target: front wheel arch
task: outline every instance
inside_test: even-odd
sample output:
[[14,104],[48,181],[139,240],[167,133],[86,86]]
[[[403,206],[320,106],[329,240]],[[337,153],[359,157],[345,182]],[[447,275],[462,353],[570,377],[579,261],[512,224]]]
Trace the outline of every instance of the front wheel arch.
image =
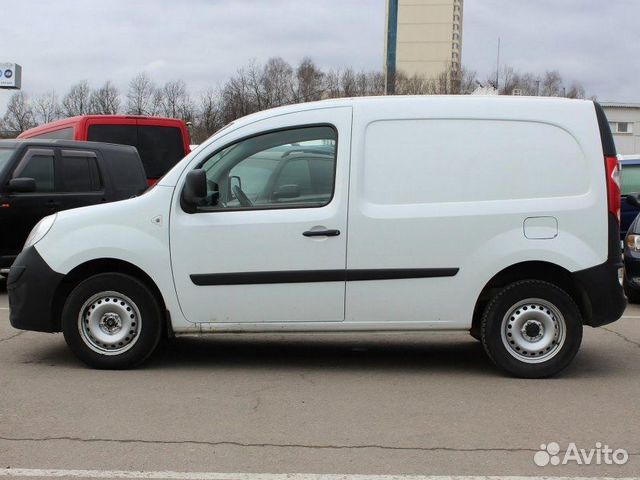
[[67,273],[58,287],[54,295],[52,308],[56,331],[60,332],[62,329],[62,312],[66,299],[73,289],[83,281],[91,276],[103,273],[120,273],[132,276],[145,284],[153,293],[165,316],[163,335],[167,336],[171,334],[171,327],[165,301],[158,287],[151,277],[139,267],[129,262],[120,259],[108,258],[101,258],[88,261],[77,266]]

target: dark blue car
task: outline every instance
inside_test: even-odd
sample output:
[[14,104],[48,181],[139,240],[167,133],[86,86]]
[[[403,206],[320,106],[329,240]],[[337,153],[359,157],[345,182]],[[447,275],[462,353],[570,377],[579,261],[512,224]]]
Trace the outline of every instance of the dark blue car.
[[620,158],[621,174],[621,223],[620,227],[621,241],[625,238],[628,230],[630,226],[640,212],[640,208],[632,205],[626,201],[626,197],[631,193],[640,194],[640,156],[628,156]]
[[[629,303],[640,303],[640,216],[637,216],[629,227],[624,243],[624,266],[623,287]],[[626,199],[625,203],[637,209],[640,209],[640,195],[636,194],[633,195],[629,194]]]

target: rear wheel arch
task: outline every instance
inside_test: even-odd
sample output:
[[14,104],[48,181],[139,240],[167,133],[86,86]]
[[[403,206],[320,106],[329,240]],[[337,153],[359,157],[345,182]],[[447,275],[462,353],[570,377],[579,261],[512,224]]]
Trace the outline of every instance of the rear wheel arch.
[[525,261],[505,268],[493,276],[483,288],[476,302],[473,313],[471,332],[479,334],[482,316],[487,305],[497,292],[508,284],[524,280],[538,280],[550,283],[562,289],[571,297],[578,307],[586,324],[591,316],[591,304],[585,290],[574,277],[572,273],[559,265],[548,262],[538,261]]
[[[139,267],[129,262],[123,260],[111,258],[103,258],[91,260],[77,266],[67,273],[56,290],[53,302],[53,317],[55,320],[56,331],[61,331],[61,320],[62,312],[66,299],[73,289],[83,281],[91,276],[103,273],[120,273],[129,275],[137,279],[149,287],[168,320],[168,315],[165,302],[159,288],[150,276]],[[168,325],[168,321],[164,321],[162,325]]]

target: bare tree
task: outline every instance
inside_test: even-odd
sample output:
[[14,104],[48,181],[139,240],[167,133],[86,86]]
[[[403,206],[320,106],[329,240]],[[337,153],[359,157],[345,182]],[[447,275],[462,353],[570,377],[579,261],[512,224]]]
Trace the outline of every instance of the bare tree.
[[161,114],[163,108],[164,96],[163,90],[160,88],[156,88],[154,92],[152,97],[150,109],[148,115],[152,116],[156,116]]
[[89,110],[92,114],[109,115],[114,115],[118,113],[120,109],[120,96],[116,87],[108,79],[103,86],[95,90],[91,93]]
[[133,115],[156,115],[159,106],[155,99],[157,90],[154,83],[152,82],[147,73],[143,72],[135,76],[130,82],[126,97],[126,113]]
[[461,66],[459,76],[460,74],[459,80],[458,91],[455,93],[462,94],[471,94],[477,87],[477,75],[475,71],[469,70]]
[[6,112],[3,118],[3,128],[10,131],[20,133],[35,126],[34,116],[32,108],[24,92],[15,92],[10,98]]
[[[585,91],[583,86],[578,82],[573,82],[567,87],[560,73],[556,70],[545,72],[541,77],[530,72],[522,73],[509,66],[504,66],[500,77],[502,79],[499,93],[503,95],[512,95],[517,89],[522,95],[537,96],[550,96],[574,98],[585,98]],[[491,76],[492,80],[496,78],[495,71]]]
[[186,83],[182,80],[167,82],[162,89],[161,111],[163,115],[173,118],[180,118],[186,121],[192,121],[194,116],[194,108],[193,103],[187,91]]
[[192,132],[192,140],[196,143],[200,143],[214,133],[224,125],[222,118],[222,112],[220,109],[221,102],[220,93],[211,87],[200,95],[199,102],[198,111]]
[[[296,102],[316,101],[320,99],[385,94],[385,77],[381,71],[357,71],[349,67],[335,68],[324,72],[309,58],[305,58],[294,68],[280,57],[272,57],[264,65],[254,61],[239,70],[218,89],[209,88],[193,102],[184,80],[168,82],[158,89],[147,73],[140,73],[130,81],[126,97],[125,113],[143,115],[162,115],[179,118],[193,123],[192,134],[197,141],[202,141],[225,124],[238,118],[264,109]],[[40,96],[30,104],[23,97],[21,104],[16,97],[12,112],[7,111],[5,117],[14,128],[18,116],[22,125],[51,121],[60,116],[72,116],[91,112],[109,114],[120,112],[120,98],[117,90],[110,81],[92,92],[86,80],[71,87],[59,107],[54,91]],[[449,65],[439,75],[432,77],[417,75],[409,76],[400,71],[391,79],[394,93],[415,95],[426,94],[470,94],[476,89],[477,77],[475,72]],[[542,76],[534,73],[520,72],[506,65],[501,72],[501,94],[513,94],[516,89],[527,95],[565,96],[571,98],[585,98],[585,89],[579,82],[565,83],[558,71],[545,72]],[[4,128],[10,128],[6,120]]]
[[293,84],[293,70],[291,66],[280,57],[269,58],[265,66],[262,77],[262,90],[264,94],[266,108],[270,108],[288,104],[292,102]]
[[84,80],[77,84],[72,86],[69,91],[64,97],[62,101],[62,111],[65,116],[70,117],[80,115],[88,114],[90,109],[90,100],[91,90],[88,81]]
[[239,69],[232,78],[227,81],[222,90],[222,114],[224,123],[228,123],[240,117],[257,111],[255,100],[255,87],[251,88],[248,73],[243,69]]
[[331,69],[325,74],[324,79],[324,98],[338,98],[343,96],[341,86],[341,78],[342,74],[340,69]]
[[423,76],[416,75],[408,76],[403,71],[397,71],[394,79],[395,83],[394,94],[403,95],[409,95],[428,94],[433,92],[431,91],[433,87],[431,82]]
[[500,93],[504,95],[512,95],[515,89],[519,88],[520,84],[520,75],[510,66],[507,65],[503,67],[502,78],[502,83],[500,89]]
[[259,111],[267,108],[268,102],[264,88],[264,76],[263,67],[259,66],[254,60],[245,68],[238,71],[239,80],[246,86],[247,93],[248,95],[246,100],[247,106],[251,112],[255,111]]
[[567,91],[565,96],[568,98],[576,98],[583,99],[587,96],[586,95],[584,87],[580,84],[576,82],[573,82]]
[[541,96],[563,96],[563,85],[562,78],[557,70],[553,71],[547,71],[544,76],[541,83]]
[[356,75],[354,70],[350,67],[344,69],[341,73],[340,78],[340,96],[348,97],[352,97],[359,96],[358,91],[356,79]]
[[57,95],[53,90],[38,96],[33,101],[33,110],[35,123],[40,124],[45,124],[53,121],[59,118],[61,113]]
[[314,63],[310,58],[305,57],[298,66],[295,73],[295,85],[292,99],[296,102],[307,102],[321,99],[324,91],[324,87],[323,82],[324,78],[324,74]]

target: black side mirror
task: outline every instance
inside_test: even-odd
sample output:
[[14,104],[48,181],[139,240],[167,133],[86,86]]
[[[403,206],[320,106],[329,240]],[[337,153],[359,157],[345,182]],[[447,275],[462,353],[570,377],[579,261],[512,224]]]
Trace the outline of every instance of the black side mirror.
[[631,193],[626,196],[626,203],[636,208],[640,208],[640,193]]
[[201,169],[196,169],[187,173],[185,183],[182,192],[181,198],[184,207],[188,207],[189,211],[194,212],[197,206],[201,205],[205,201],[207,194],[207,183],[206,172]]
[[17,177],[19,178],[14,178],[9,181],[8,188],[11,192],[20,193],[31,193],[36,191],[36,184],[35,179],[31,178],[23,177]]
[[293,184],[289,184],[287,185],[282,185],[278,190],[273,193],[273,200],[291,199],[300,197],[301,191],[299,185]]

